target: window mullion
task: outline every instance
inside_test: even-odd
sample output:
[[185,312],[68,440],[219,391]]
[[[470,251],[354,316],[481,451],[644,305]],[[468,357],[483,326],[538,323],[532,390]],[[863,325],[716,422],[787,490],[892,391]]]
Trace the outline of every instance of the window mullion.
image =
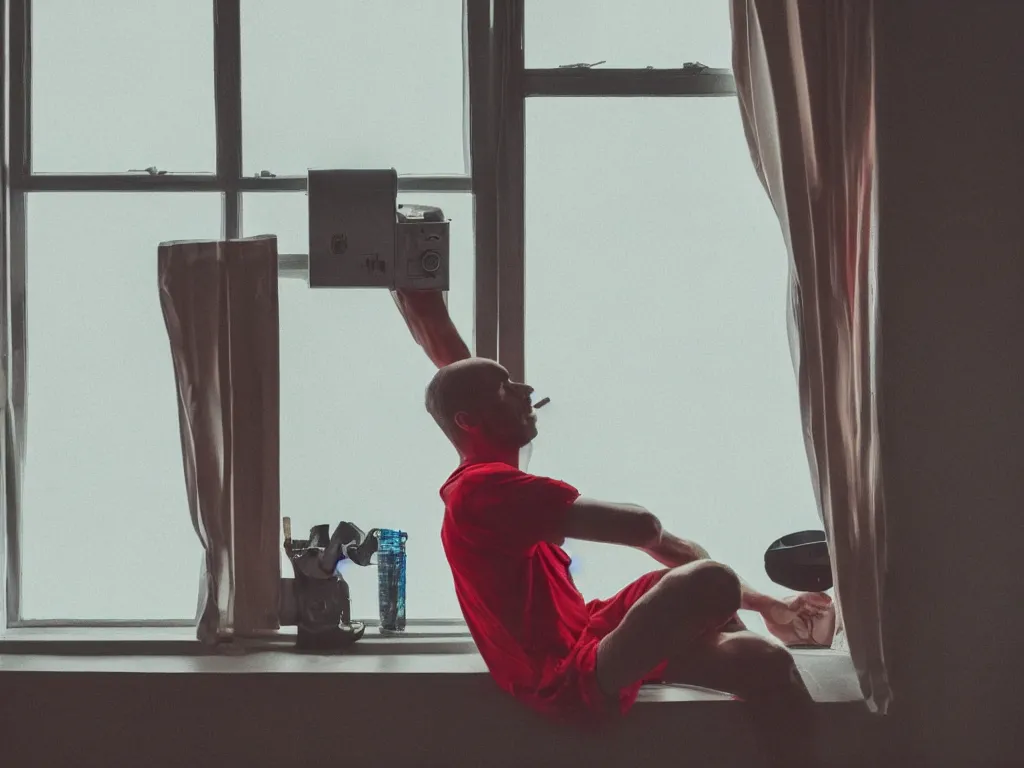
[[4,398],[4,463],[5,573],[4,617],[8,625],[21,619],[21,569],[20,565],[21,481],[23,474],[26,427],[26,263],[26,195],[19,185],[31,170],[30,136],[31,97],[30,78],[31,53],[29,0],[11,0],[8,6],[7,51],[10,78],[7,97],[8,165],[7,227],[3,276],[6,283],[3,293],[4,325],[2,357],[5,383]]
[[734,96],[737,90],[731,70],[691,67],[676,69],[605,69],[583,68],[531,69],[524,72],[524,89],[526,97],[563,97],[572,96],[595,97],[683,97]]
[[496,360],[498,355],[497,195],[495,157],[496,136],[494,71],[492,65],[491,0],[464,0],[470,127],[470,169],[474,202],[475,275],[474,298],[474,332],[473,347],[475,355]]
[[[74,174],[46,173],[25,176],[17,189],[28,192],[207,192],[224,191],[247,192],[305,192],[307,184],[307,176],[287,176],[253,177],[224,181],[216,174],[194,174],[176,173],[154,174],[124,173]],[[403,192],[468,192],[472,190],[471,177],[467,175],[405,175],[398,178],[398,191]]]
[[241,237],[241,200],[239,186],[242,174],[242,129],[240,0],[213,0],[214,22],[214,58],[216,137],[216,172],[217,184],[223,191],[223,236],[230,239]]
[[499,333],[498,360],[516,380],[525,379],[524,314],[525,299],[524,290],[524,112],[525,102],[523,76],[525,71],[523,46],[524,0],[496,0],[495,27],[495,44],[497,119],[498,249]]
[[30,25],[30,0],[10,0],[8,5],[7,52],[10,76],[7,109],[9,179],[12,189],[20,189],[22,180],[31,172],[31,54]]

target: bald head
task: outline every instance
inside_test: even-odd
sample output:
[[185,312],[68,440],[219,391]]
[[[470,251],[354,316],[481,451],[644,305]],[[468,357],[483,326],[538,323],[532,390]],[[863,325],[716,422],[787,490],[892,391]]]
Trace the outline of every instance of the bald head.
[[455,362],[439,369],[426,389],[426,408],[438,425],[453,442],[458,442],[459,431],[455,423],[455,415],[460,412],[473,413],[486,393],[496,393],[503,378],[507,380],[507,373],[504,368],[492,360],[476,357]]
[[462,451],[473,441],[506,447],[514,443],[516,449],[524,445],[537,434],[531,414],[530,397],[532,389],[525,385],[511,382],[507,370],[496,362],[485,358],[469,358],[443,367],[438,370],[427,387],[425,401],[426,409],[457,448]]

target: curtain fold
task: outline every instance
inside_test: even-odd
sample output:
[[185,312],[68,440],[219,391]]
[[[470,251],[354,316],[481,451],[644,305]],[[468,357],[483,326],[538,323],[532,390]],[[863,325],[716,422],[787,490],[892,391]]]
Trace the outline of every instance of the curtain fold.
[[872,233],[875,170],[873,17],[871,0],[732,0],[733,64],[743,123],[755,169],[778,215],[790,257],[790,341],[797,377],[805,440],[814,489],[831,550],[840,620],[869,709],[883,714],[891,701],[882,632],[885,567],[885,514],[879,463],[877,406],[873,394],[875,341],[869,278],[876,255]]
[[210,644],[278,628],[280,569],[278,256],[276,237],[262,237],[226,242],[174,242],[158,246],[158,280],[161,305],[169,340],[176,384],[186,493],[193,524],[204,551],[197,615],[197,638]]

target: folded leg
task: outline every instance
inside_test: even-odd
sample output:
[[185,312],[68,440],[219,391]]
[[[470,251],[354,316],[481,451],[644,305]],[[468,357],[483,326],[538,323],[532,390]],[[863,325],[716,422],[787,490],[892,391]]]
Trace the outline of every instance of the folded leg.
[[787,649],[751,631],[716,632],[694,648],[670,656],[664,675],[664,681],[695,685],[735,694],[752,703],[767,701],[775,703],[785,702],[795,705],[806,705],[812,699]]
[[812,699],[787,648],[742,628],[736,616],[740,600],[739,581],[729,568],[711,561],[701,561],[665,572],[628,610],[597,646],[595,671],[598,685],[610,698],[651,677],[654,669],[661,680],[700,686],[732,693],[743,698],[757,734],[772,761],[790,766],[802,764],[814,743]]
[[717,633],[687,653],[680,653],[670,658],[663,677],[664,681],[689,684],[732,693],[741,697],[745,702],[752,726],[771,764],[790,767],[815,765],[816,732],[812,698],[788,650],[784,647],[752,632],[740,631],[732,633]]

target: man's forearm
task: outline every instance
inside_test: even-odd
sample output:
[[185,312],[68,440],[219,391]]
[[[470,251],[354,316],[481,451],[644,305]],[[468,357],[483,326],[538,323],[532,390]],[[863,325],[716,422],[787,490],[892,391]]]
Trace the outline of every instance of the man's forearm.
[[702,559],[709,559],[710,556],[705,549],[695,542],[684,540],[663,529],[659,525],[657,535],[653,541],[642,549],[654,559],[667,567],[676,567]]
[[[700,545],[695,542],[685,540],[659,527],[658,535],[652,543],[643,549],[658,562],[670,568],[679,566],[702,559],[710,559],[709,553]],[[741,609],[760,612],[770,609],[777,601],[751,587],[740,577],[741,597]]]
[[741,609],[755,611],[761,613],[768,610],[777,604],[777,600],[758,591],[749,586],[742,578],[740,578],[741,596]]
[[471,351],[459,333],[451,319],[442,292],[434,290],[399,290],[392,294],[414,338],[423,348],[434,364],[439,368],[471,356]]

